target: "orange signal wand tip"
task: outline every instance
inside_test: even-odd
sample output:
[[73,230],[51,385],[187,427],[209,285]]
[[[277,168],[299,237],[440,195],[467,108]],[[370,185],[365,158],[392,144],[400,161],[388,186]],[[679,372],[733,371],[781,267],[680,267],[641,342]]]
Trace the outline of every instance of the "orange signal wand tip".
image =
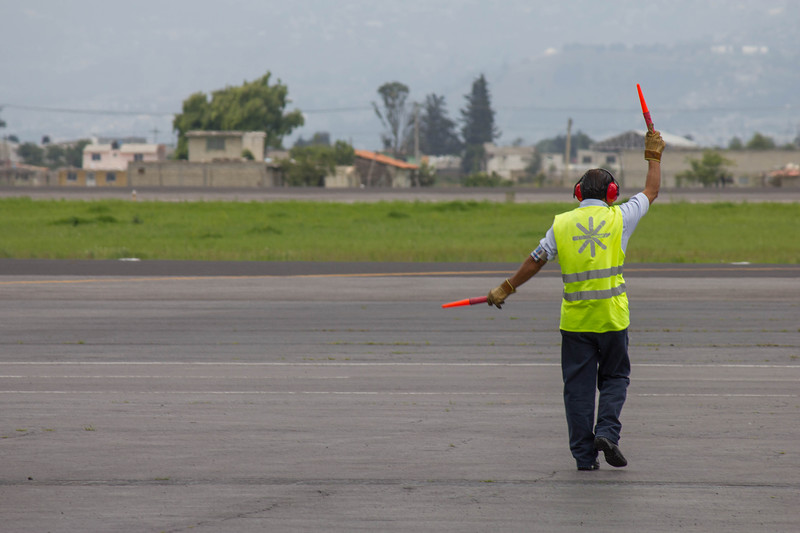
[[475,305],[477,304],[486,303],[488,299],[485,295],[482,297],[469,298],[442,304],[441,308],[450,308],[455,307]]

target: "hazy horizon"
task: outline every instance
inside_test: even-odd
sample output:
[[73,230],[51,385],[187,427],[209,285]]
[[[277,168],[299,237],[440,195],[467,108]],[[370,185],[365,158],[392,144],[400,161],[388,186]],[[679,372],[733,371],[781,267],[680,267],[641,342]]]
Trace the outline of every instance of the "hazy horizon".
[[[498,115],[499,144],[509,144],[520,136],[528,145],[563,132],[551,128],[566,121],[566,114],[531,127],[510,119],[507,107],[522,105],[510,97],[504,79],[570,45],[673,46],[696,43],[721,46],[787,47],[796,54],[796,4],[788,0],[701,1],[679,0],[661,6],[626,0],[600,3],[588,0],[558,3],[524,0],[416,0],[387,4],[365,0],[276,2],[232,1],[225,3],[144,0],[132,5],[83,0],[66,3],[49,0],[29,0],[24,3],[4,2],[0,9],[3,21],[0,96],[0,117],[8,124],[0,133],[36,143],[46,134],[54,141],[97,136],[136,136],[168,143],[173,143],[172,116],[191,93],[211,91],[258,78],[268,71],[289,88],[290,108],[304,111],[307,123],[283,141],[287,147],[298,137],[310,138],[317,130],[367,149],[380,147],[381,123],[370,108],[381,83],[400,80],[411,88],[410,100],[421,101],[431,92],[445,96],[450,117],[457,120],[473,79],[485,73]],[[787,123],[763,134],[785,138],[798,125],[797,100],[774,103],[788,106]],[[642,79],[617,80],[602,89],[612,94],[639,81],[646,86],[647,61],[645,56]],[[596,122],[576,120],[576,127],[593,137],[608,133]],[[529,106],[555,106],[558,94],[543,94]],[[527,91],[520,83],[535,87],[538,80],[513,79],[512,89]],[[635,113],[620,124],[635,124]]]

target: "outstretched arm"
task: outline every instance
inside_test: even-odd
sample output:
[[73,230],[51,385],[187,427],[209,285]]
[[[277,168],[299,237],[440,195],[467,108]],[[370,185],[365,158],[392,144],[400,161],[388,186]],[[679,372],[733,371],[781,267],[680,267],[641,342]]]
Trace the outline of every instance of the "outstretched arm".
[[547,259],[543,258],[537,261],[531,256],[529,255],[526,260],[522,263],[517,271],[509,280],[515,289],[517,288],[529,280],[540,271],[541,268],[547,263]]
[[539,272],[539,271],[547,262],[547,258],[534,259],[534,256],[528,256],[526,260],[522,263],[516,273],[511,277],[504,281],[501,285],[490,291],[487,297],[487,302],[489,306],[494,305],[499,308],[501,308],[507,296],[515,292],[517,288],[526,282]]

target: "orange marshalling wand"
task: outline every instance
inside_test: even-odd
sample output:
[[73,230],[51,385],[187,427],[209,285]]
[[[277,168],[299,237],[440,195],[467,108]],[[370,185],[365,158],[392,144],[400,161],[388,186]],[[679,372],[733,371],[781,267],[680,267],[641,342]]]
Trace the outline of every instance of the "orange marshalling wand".
[[637,89],[640,102],[644,119],[646,123],[648,130],[653,130],[654,126],[652,121],[651,116],[644,98],[643,93],[641,89],[640,84],[637,83]]
[[485,296],[480,297],[469,298],[465,299],[442,304],[442,308],[450,308],[454,307],[474,305],[484,303],[486,303],[488,298]]

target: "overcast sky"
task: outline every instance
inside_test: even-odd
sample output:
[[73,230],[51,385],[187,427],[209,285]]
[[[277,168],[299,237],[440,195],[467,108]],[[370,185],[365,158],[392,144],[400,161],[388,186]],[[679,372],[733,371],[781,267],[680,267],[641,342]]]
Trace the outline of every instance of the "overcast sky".
[[[309,137],[316,131],[329,131],[332,138],[349,140],[361,148],[377,148],[381,125],[369,106],[382,82],[398,80],[410,86],[415,100],[433,92],[446,95],[451,118],[456,118],[473,79],[480,73],[547,53],[566,44],[671,44],[704,40],[724,42],[734,36],[745,38],[784,21],[793,0],[673,0],[669,2],[643,2],[639,0],[405,0],[401,1],[365,0],[224,0],[140,0],[136,2],[74,0],[0,0],[0,103],[7,126],[1,133],[18,135],[23,141],[37,141],[45,134],[58,141],[95,135],[140,136],[172,143],[171,114],[180,111],[182,101],[195,91],[207,92],[257,78],[268,71],[288,86],[292,104],[306,113],[306,126],[291,135]],[[146,115],[69,113],[46,111],[40,108],[151,113]]]

